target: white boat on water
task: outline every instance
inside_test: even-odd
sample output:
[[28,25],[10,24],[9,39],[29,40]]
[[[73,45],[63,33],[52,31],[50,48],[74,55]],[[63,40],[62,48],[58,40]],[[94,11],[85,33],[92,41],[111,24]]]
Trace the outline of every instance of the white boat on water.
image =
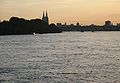
[[33,35],[36,35],[34,32]]

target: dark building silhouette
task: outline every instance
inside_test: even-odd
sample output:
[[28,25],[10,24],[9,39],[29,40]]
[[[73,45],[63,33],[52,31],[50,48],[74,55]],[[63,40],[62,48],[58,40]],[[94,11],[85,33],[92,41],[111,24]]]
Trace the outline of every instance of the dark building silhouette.
[[46,13],[46,17],[44,12],[43,10],[43,14],[42,21],[43,21],[47,24],[49,25],[49,20],[47,10]]
[[117,26],[120,27],[120,23],[117,23]]
[[108,27],[112,26],[112,22],[108,20],[106,21],[105,22],[105,26]]
[[77,21],[76,26],[80,26],[79,21],[78,23]]
[[57,23],[57,26],[62,26],[62,23]]
[[97,25],[93,24],[89,25],[80,25],[78,21],[76,24],[65,25],[61,23],[57,23],[57,27],[63,31],[82,31],[80,32],[89,31],[93,31],[91,32],[100,31],[120,31],[120,23],[116,24],[118,25],[113,25],[111,21],[108,20],[104,22],[106,23],[102,26],[103,25]]
[[65,23],[65,27],[67,25],[66,21]]

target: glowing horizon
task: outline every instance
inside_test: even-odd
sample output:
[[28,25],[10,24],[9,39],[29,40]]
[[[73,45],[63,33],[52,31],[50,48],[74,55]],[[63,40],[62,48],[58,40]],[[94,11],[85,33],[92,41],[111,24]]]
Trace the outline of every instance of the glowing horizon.
[[110,20],[114,23],[119,23],[120,21],[120,8],[119,3],[120,5],[120,0],[85,0],[50,0],[11,0],[0,0],[0,20],[9,20],[9,18],[13,16],[24,17],[26,19],[41,18],[42,16],[43,11],[48,11],[48,15],[50,19],[50,23],[57,23],[62,22],[60,23],[65,23],[65,22],[69,24],[73,23],[74,25],[77,21],[78,22],[81,24],[101,24],[99,25],[104,24],[105,19],[106,20]]

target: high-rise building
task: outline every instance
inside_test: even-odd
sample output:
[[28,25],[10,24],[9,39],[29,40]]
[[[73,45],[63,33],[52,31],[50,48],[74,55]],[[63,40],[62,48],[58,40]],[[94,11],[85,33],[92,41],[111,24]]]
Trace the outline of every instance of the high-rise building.
[[112,22],[108,20],[106,21],[105,22],[105,26],[108,27],[112,26]]
[[43,10],[43,15],[42,19],[45,23],[49,25],[49,20],[47,10],[46,13],[46,17],[44,12]]

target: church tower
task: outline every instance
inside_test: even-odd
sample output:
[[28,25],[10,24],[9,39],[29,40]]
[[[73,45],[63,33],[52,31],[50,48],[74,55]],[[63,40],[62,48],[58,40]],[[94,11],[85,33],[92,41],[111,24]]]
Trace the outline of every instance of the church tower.
[[49,25],[49,20],[47,10],[46,13],[46,17],[43,10],[43,15],[42,19],[45,23]]
[[45,17],[44,12],[43,10],[43,15],[42,19],[43,21]]

